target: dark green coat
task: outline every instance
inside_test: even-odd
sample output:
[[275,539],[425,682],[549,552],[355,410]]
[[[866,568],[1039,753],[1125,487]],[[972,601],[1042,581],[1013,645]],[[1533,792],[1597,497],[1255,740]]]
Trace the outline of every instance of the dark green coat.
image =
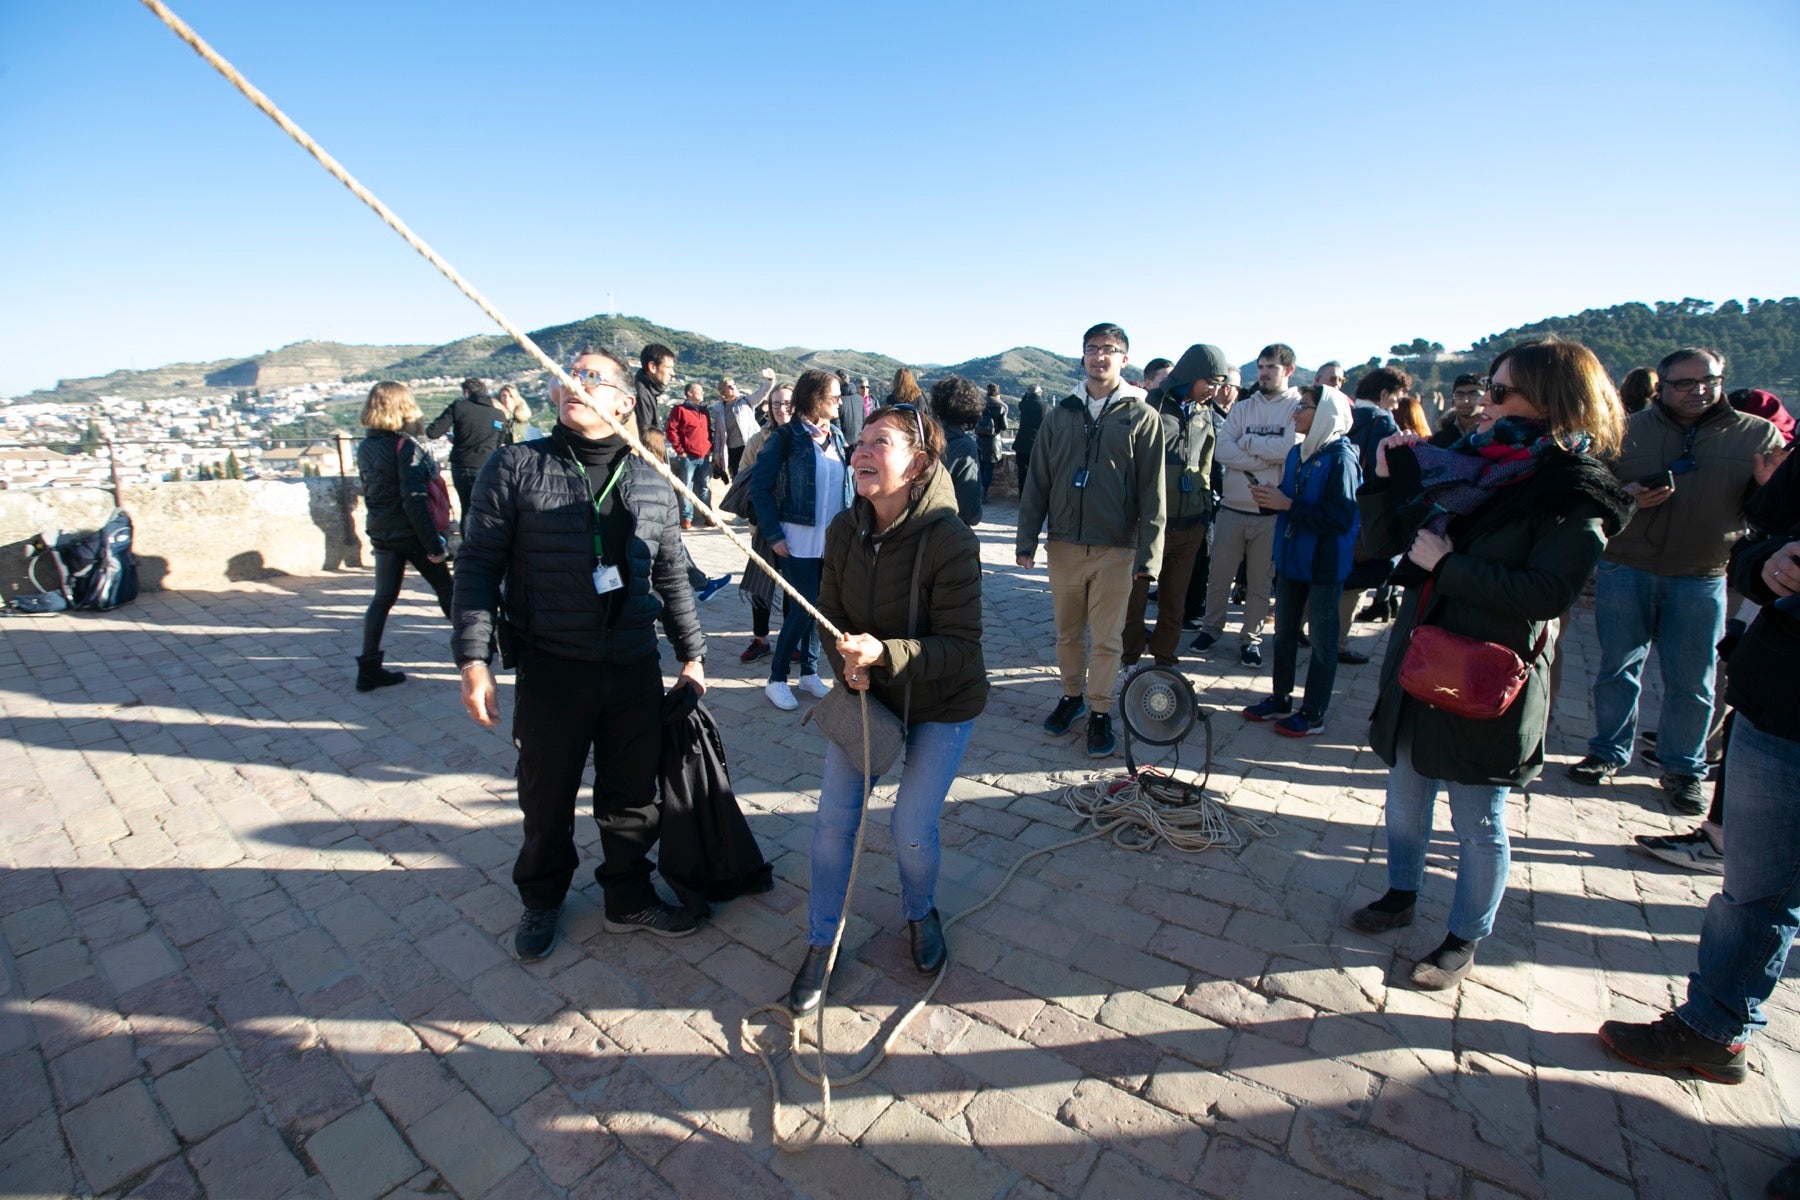
[[[1546,624],[1565,616],[1591,576],[1608,539],[1629,519],[1633,503],[1602,464],[1590,457],[1550,451],[1530,478],[1497,490],[1479,511],[1453,520],[1446,531],[1454,548],[1438,565],[1426,623],[1508,647],[1526,658]],[[1541,773],[1550,696],[1550,667],[1555,651],[1554,629],[1523,690],[1505,714],[1491,720],[1465,719],[1421,703],[1404,693],[1397,676],[1413,628],[1420,623],[1421,584],[1408,585],[1388,646],[1370,730],[1371,748],[1392,767],[1404,734],[1411,735],[1414,767],[1425,777],[1458,783],[1521,787]],[[1396,479],[1373,478],[1358,498],[1366,542],[1378,557],[1406,551],[1425,512],[1404,482],[1411,455],[1392,452]]]
[[[954,488],[941,466],[932,469],[923,494],[881,537],[874,536],[872,507],[860,496],[827,529],[818,609],[844,632],[870,634],[885,643],[887,665],[871,669],[871,695],[910,723],[970,721],[984,709],[989,686],[983,658],[980,549],[978,540],[958,516]],[[920,591],[916,637],[906,637],[910,593],[916,560]],[[819,636],[841,687],[845,668],[834,641],[821,631]],[[918,556],[919,538],[926,539],[922,562]],[[910,709],[906,709],[906,686],[912,684]]]

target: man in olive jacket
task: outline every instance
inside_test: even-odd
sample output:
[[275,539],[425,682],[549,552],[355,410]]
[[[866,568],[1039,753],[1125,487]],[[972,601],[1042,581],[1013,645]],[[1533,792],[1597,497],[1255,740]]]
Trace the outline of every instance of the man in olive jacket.
[[1020,500],[1015,562],[1023,569],[1033,565],[1039,531],[1048,523],[1047,556],[1063,696],[1043,726],[1052,737],[1065,733],[1076,717],[1089,710],[1087,750],[1091,757],[1109,757],[1117,746],[1110,721],[1116,677],[1121,664],[1123,623],[1134,579],[1147,579],[1162,558],[1165,497],[1163,428],[1159,415],[1145,403],[1145,393],[1121,379],[1130,346],[1122,328],[1104,322],[1089,329],[1083,339],[1084,386],[1059,402],[1044,418]]
[[1712,714],[1716,644],[1724,632],[1726,599],[1725,572],[1731,548],[1744,527],[1744,502],[1775,467],[1784,442],[1770,421],[1733,410],[1724,396],[1722,355],[1711,349],[1690,348],[1674,352],[1660,363],[1657,395],[1651,404],[1628,419],[1624,443],[1612,470],[1639,504],[1636,516],[1608,545],[1596,575],[1594,604],[1602,658],[1593,685],[1595,728],[1586,757],[1568,771],[1578,782],[1599,783],[1629,762],[1636,732],[1641,676],[1652,644],[1657,647],[1664,690],[1656,749],[1662,766],[1659,782],[1676,811],[1696,815],[1704,812],[1705,744]]
[[[1177,661],[1187,587],[1199,554],[1205,547],[1213,512],[1211,481],[1216,440],[1210,400],[1225,387],[1234,369],[1222,350],[1211,344],[1195,344],[1186,351],[1148,401],[1160,413],[1165,449],[1165,524],[1163,552],[1158,570],[1159,612],[1154,632],[1148,634],[1149,650],[1156,665],[1173,667]],[[1133,583],[1123,635],[1124,659],[1129,665],[1141,658],[1147,635],[1143,624],[1150,581],[1139,577]]]

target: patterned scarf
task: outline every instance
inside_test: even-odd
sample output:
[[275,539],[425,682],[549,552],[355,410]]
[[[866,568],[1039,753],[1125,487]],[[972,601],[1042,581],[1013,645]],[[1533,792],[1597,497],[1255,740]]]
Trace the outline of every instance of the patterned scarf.
[[1542,455],[1552,447],[1578,453],[1585,451],[1589,438],[1579,434],[1572,443],[1553,438],[1542,423],[1519,415],[1502,417],[1490,430],[1472,432],[1450,447],[1435,447],[1422,442],[1411,447],[1420,468],[1423,499],[1430,507],[1421,526],[1442,535],[1453,518],[1475,512],[1500,488],[1528,478],[1534,473]]

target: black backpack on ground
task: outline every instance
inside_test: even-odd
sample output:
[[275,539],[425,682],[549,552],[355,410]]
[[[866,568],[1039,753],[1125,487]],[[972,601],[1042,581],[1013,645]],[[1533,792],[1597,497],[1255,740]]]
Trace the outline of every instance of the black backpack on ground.
[[100,530],[89,533],[63,533],[52,531],[34,536],[27,545],[28,575],[41,593],[37,596],[22,596],[12,601],[12,608],[23,615],[42,615],[67,609],[106,611],[134,601],[138,594],[138,571],[133,548],[134,526],[128,514],[117,508]]

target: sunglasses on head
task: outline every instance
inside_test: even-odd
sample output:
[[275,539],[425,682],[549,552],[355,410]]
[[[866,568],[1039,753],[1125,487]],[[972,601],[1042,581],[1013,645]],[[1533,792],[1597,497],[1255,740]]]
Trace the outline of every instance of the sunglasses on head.
[[918,405],[908,402],[900,402],[889,406],[897,411],[909,412],[915,420],[916,438],[916,445],[922,449],[925,444],[925,436],[923,426],[922,412]]

